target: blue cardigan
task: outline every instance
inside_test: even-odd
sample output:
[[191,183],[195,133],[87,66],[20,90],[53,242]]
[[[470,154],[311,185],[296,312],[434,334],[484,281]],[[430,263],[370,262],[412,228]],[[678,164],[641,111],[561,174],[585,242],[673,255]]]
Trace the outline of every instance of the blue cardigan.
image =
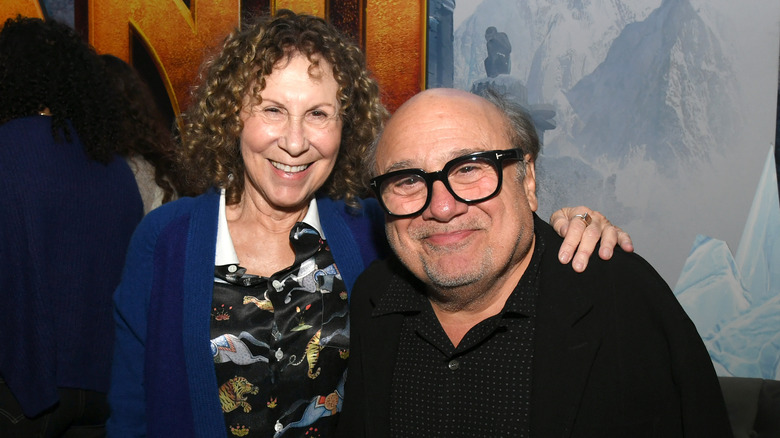
[[0,201],[0,295],[4,308],[0,323],[0,373],[27,416],[32,417],[58,402],[57,387],[77,388],[103,392],[108,392],[113,346],[112,293],[119,282],[130,237],[143,216],[142,203],[134,177],[125,160],[118,158],[105,165],[89,159],[75,131],[71,129],[71,141],[56,142],[52,136],[50,117],[34,116],[10,121],[0,126],[0,175],[3,191]]
[[[218,397],[218,388],[213,361],[209,346],[209,326],[212,297],[219,201],[219,193],[214,190],[195,198],[184,198],[162,206],[148,214],[133,236],[121,282],[115,293],[116,344],[111,389],[109,395],[113,413],[108,423],[109,436],[125,437],[146,436],[170,436],[213,437],[226,435],[226,428]],[[353,210],[340,201],[318,196],[317,201],[322,228],[348,290],[350,292],[356,278],[371,261],[386,254],[382,212],[374,200],[363,201],[361,210]]]

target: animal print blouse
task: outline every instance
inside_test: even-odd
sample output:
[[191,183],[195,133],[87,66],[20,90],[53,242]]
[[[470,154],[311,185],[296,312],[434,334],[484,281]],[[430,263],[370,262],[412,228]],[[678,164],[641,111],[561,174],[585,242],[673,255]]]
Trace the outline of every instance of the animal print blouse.
[[328,246],[318,230],[304,222],[300,222],[291,230],[290,239],[296,256],[294,265],[267,278],[249,274],[237,263],[216,266],[211,327],[211,349],[214,359],[219,387],[219,396],[229,436],[264,437],[325,437],[333,435],[338,412],[341,408],[349,345],[347,292]]

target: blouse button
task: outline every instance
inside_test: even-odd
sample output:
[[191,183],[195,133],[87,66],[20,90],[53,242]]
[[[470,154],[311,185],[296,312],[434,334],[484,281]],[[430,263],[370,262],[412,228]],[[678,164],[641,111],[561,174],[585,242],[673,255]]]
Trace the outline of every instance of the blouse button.
[[458,369],[460,365],[458,360],[454,359],[448,363],[448,368],[452,371],[454,371]]

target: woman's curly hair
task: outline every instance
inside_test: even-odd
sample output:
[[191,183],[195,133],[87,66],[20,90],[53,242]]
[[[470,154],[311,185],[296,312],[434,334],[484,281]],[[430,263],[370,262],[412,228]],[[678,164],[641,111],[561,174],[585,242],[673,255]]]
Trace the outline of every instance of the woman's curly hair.
[[175,172],[176,146],[170,129],[166,126],[162,115],[155,102],[150,89],[133,67],[121,59],[109,54],[100,55],[104,62],[107,73],[112,79],[122,103],[120,107],[122,114],[121,119],[123,127],[123,144],[119,146],[121,155],[128,156],[138,155],[153,166],[155,171],[155,182],[163,191],[163,203],[173,200],[179,190],[179,180]]
[[19,16],[6,21],[0,33],[0,125],[13,119],[32,116],[48,108],[52,115],[52,133],[55,139],[71,141],[71,135],[68,121],[84,145],[86,154],[96,161],[107,163],[113,158],[121,131],[118,109],[110,81],[106,76],[101,59],[95,52],[73,29],[59,22]]
[[184,115],[180,162],[187,187],[184,194],[196,195],[216,186],[225,188],[227,204],[234,204],[240,201],[244,188],[245,167],[240,153],[239,140],[243,126],[240,116],[245,96],[252,96],[257,102],[261,102],[260,93],[265,88],[265,79],[281,61],[288,60],[297,53],[304,54],[315,66],[320,58],[333,65],[333,75],[339,86],[338,97],[343,124],[340,149],[334,169],[322,190],[335,199],[343,198],[349,204],[355,206],[358,197],[365,194],[366,177],[360,166],[365,152],[387,117],[387,112],[381,102],[379,88],[367,69],[364,56],[359,47],[323,19],[280,9],[275,15],[258,17],[232,33],[226,38],[218,55],[205,63],[201,71],[202,82],[194,91],[192,103]]

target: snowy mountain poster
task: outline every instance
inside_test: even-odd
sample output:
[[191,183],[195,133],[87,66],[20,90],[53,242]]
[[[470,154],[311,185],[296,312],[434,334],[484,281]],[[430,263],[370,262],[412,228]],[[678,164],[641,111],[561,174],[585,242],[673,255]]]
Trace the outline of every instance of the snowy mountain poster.
[[666,280],[698,328],[719,374],[780,379],[780,206],[774,155],[780,31],[780,2],[712,0],[428,0],[426,87],[449,86],[476,91],[491,84],[512,95],[529,110],[543,139],[543,150],[537,165],[541,218],[561,206],[586,205],[600,211],[631,234],[638,253],[648,260]]

